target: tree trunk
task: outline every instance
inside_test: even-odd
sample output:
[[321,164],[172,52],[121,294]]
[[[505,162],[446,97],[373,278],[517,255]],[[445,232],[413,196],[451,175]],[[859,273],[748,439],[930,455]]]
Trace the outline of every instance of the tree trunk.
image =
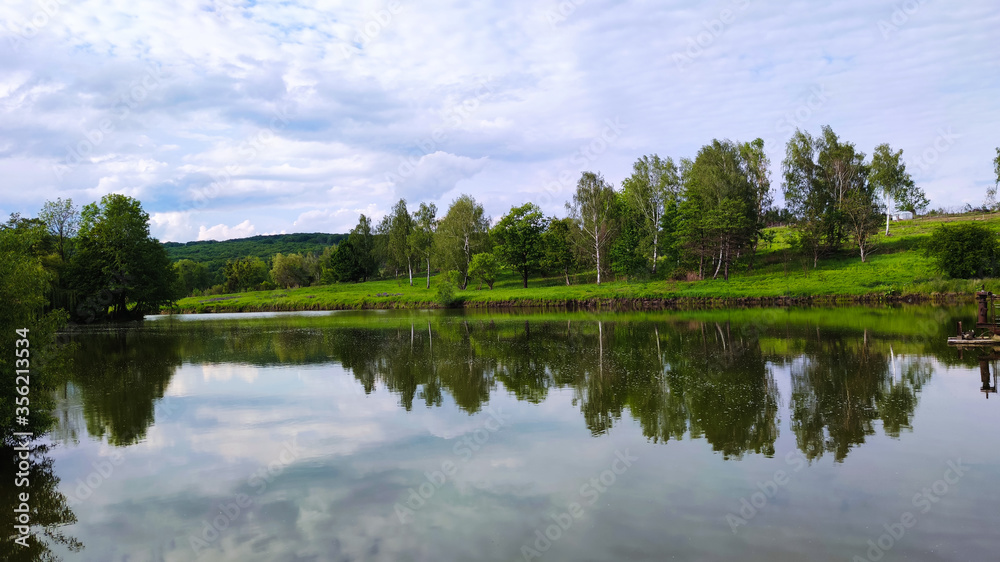
[[597,268],[597,285],[601,285],[601,271],[600,252],[600,248],[597,237],[595,235],[595,252]]
[[426,259],[427,263],[427,284],[426,288],[429,289],[430,287],[430,271],[431,271],[430,267],[430,263],[429,254]]
[[653,259],[652,272],[655,276],[656,272],[658,253],[658,233],[654,227],[653,252]]
[[523,288],[528,288],[528,271],[526,267],[522,273],[523,279]]
[[413,270],[410,256],[407,256],[407,265],[409,277],[409,284],[412,288],[413,284]]
[[716,266],[715,271],[713,275],[713,280],[717,279],[718,274],[720,270],[722,263],[723,252],[723,248],[720,244],[720,253],[718,262]]
[[570,281],[568,275],[568,266],[564,268],[565,281],[567,286],[570,286]]

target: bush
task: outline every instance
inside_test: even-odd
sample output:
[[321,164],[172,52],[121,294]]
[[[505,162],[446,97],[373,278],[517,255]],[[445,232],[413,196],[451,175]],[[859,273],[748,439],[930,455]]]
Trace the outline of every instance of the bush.
[[952,225],[944,224],[934,231],[926,248],[927,255],[935,260],[936,266],[947,276],[953,278],[979,278],[995,276],[1000,270],[1000,241],[996,232],[985,225],[973,223],[962,223]]
[[455,285],[450,280],[444,279],[438,285],[436,299],[437,303],[446,308],[451,306],[457,301],[454,295],[455,289]]

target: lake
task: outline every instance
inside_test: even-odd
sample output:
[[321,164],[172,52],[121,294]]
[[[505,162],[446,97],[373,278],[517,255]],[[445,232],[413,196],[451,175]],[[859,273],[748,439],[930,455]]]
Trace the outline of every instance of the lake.
[[944,343],[958,320],[972,321],[973,309],[906,307],[587,314],[573,313],[350,312],[157,317],[135,326],[77,328],[66,337],[79,345],[72,380],[60,394],[45,467],[37,467],[37,477],[50,485],[44,509],[74,523],[53,528],[82,549],[55,544],[51,551],[66,561],[116,561],[733,560],[996,560],[1000,555],[1000,412],[993,350],[959,352]]

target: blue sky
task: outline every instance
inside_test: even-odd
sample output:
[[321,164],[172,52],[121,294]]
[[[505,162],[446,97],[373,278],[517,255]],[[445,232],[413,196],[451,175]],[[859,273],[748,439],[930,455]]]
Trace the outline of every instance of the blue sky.
[[562,216],[581,170],[597,170],[617,186],[642,154],[689,158],[714,138],[767,140],[774,187],[781,201],[780,165],[785,143],[797,126],[816,134],[824,124],[868,154],[883,141],[903,151],[909,170],[937,208],[981,203],[994,178],[992,160],[1000,143],[1000,12],[991,1],[830,2],[735,0],[700,3],[670,1],[522,0],[473,5],[464,2],[183,0],[156,3],[127,0],[4,0],[0,12],[0,212],[35,215],[45,200],[61,197],[87,204],[112,191],[138,197],[151,216],[153,234],[163,240],[221,239],[279,232],[347,232],[362,212],[378,219],[399,199],[435,202],[442,213],[461,192],[473,195],[495,219],[526,200],[539,203],[548,214]]

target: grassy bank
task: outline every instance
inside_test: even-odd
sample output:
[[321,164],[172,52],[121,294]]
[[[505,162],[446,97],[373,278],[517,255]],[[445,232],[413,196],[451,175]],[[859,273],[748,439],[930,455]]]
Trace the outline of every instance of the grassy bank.
[[[593,274],[578,274],[567,287],[562,277],[532,278],[526,290],[514,275],[504,275],[491,290],[470,285],[466,291],[456,291],[456,306],[472,307],[567,306],[639,308],[664,306],[689,306],[779,304],[814,302],[875,302],[902,298],[907,299],[970,295],[983,284],[995,292],[1000,292],[1000,284],[993,280],[944,280],[921,250],[929,234],[942,222],[983,221],[1000,231],[1000,216],[990,215],[984,217],[927,217],[892,224],[892,236],[881,238],[880,246],[865,264],[855,253],[844,252],[821,260],[818,267],[813,268],[811,258],[800,255],[789,246],[789,229],[775,228],[775,243],[760,252],[754,271],[735,271],[728,280],[673,281],[663,280],[606,282],[599,286],[593,283]],[[429,290],[424,277],[415,278],[412,288],[404,278],[353,284],[343,284],[181,299],[173,310],[182,312],[214,312],[320,310],[374,308],[431,308],[440,306],[436,301],[437,287],[443,280],[438,276],[432,276]]]

